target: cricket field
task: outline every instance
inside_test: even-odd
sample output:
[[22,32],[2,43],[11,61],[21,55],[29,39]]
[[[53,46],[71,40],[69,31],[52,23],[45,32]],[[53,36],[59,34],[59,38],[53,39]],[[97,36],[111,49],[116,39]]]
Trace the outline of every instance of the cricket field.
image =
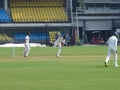
[[[120,67],[114,67],[114,59],[113,55],[111,56],[110,61],[108,67],[104,67],[104,61],[106,57],[107,53],[107,46],[70,46],[68,47],[63,47],[61,54],[61,58],[57,58],[56,55],[58,48],[46,47],[33,47],[30,52],[29,57],[24,58],[22,54],[23,52],[23,48],[15,48],[15,57],[12,56],[12,48],[0,48],[0,90],[119,90],[120,80]],[[119,51],[120,49],[118,45],[118,64],[120,64],[120,55]]]

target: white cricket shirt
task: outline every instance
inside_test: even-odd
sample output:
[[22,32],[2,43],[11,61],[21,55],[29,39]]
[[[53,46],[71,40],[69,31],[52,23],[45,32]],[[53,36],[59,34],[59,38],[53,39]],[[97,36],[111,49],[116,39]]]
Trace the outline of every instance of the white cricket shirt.
[[31,38],[27,35],[25,38],[25,43],[28,44],[29,44],[29,39]]
[[117,50],[115,49],[117,49],[117,45],[118,39],[117,40],[116,35],[115,37],[114,35],[110,37],[108,41],[108,45],[109,49]]

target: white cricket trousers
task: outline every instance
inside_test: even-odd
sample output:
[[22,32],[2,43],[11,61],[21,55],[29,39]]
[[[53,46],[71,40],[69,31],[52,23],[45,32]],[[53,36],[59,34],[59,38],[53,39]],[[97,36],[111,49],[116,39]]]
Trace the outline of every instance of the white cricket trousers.
[[59,43],[55,42],[53,47],[57,47],[58,45],[58,51],[56,55],[59,56],[60,56],[61,50],[62,52],[62,47],[61,43]]
[[30,51],[30,45],[29,44],[25,44],[24,51],[24,55],[25,57],[28,56],[28,55]]
[[118,65],[117,62],[117,55],[116,50],[110,49],[109,48],[108,52],[105,62],[108,63],[110,59],[112,53],[114,56],[114,62],[115,66]]

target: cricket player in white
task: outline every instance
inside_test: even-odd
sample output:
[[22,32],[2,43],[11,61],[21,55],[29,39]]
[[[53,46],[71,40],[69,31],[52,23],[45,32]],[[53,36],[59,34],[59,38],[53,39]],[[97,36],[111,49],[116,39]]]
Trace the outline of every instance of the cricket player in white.
[[108,65],[108,64],[111,54],[115,55],[114,56],[114,63],[115,67],[116,67],[120,66],[117,64],[117,45],[118,41],[117,37],[117,33],[113,33],[113,34],[108,40],[108,52],[105,62],[104,63],[106,68]]
[[54,46],[52,47],[59,47],[58,51],[56,55],[58,57],[60,57],[60,54],[62,50],[62,48],[65,43],[65,36],[63,37],[60,35],[58,35],[58,39],[54,42]]
[[25,38],[24,51],[24,57],[27,57],[30,51],[30,43],[29,42],[30,38],[30,34],[29,31]]

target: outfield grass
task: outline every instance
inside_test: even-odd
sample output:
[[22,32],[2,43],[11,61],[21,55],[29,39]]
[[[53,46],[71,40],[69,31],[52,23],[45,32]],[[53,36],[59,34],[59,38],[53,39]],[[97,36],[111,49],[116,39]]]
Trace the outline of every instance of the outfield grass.
[[[16,54],[14,59],[12,56],[12,48],[0,48],[0,90],[119,90],[120,74],[120,72],[119,67],[117,68],[114,67],[113,55],[109,63],[109,67],[104,67],[104,62],[107,52],[107,46],[75,46],[73,47],[64,47],[62,52],[61,54],[61,58],[56,58],[55,53],[56,55],[57,49],[58,48],[46,47],[42,47],[44,48],[38,47],[32,48],[29,57],[25,58],[22,56],[23,48],[15,48],[15,52]],[[120,58],[118,55],[118,65],[119,63],[119,58]],[[119,55],[119,51],[118,54]]]

